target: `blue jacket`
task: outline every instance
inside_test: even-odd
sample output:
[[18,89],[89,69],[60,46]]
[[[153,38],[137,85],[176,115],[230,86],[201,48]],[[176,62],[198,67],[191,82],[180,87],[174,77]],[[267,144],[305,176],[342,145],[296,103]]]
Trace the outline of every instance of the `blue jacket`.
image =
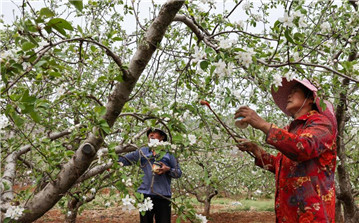
[[[144,173],[144,175],[142,179],[142,183],[138,189],[137,192],[149,195],[155,196],[159,194],[167,197],[171,197],[171,186],[170,188],[172,178],[178,178],[182,176],[182,172],[178,163],[176,159],[172,154],[166,153],[159,161],[164,163],[165,165],[170,167],[170,171],[160,175],[156,174],[154,175],[153,192],[151,191],[152,171],[152,164],[154,163],[155,159],[151,150],[147,147],[143,147],[143,148],[127,154],[123,157],[119,157],[118,162],[122,162],[126,166],[136,163],[140,160],[140,166]],[[143,154],[140,153],[141,150]],[[147,161],[149,160],[151,164]]]

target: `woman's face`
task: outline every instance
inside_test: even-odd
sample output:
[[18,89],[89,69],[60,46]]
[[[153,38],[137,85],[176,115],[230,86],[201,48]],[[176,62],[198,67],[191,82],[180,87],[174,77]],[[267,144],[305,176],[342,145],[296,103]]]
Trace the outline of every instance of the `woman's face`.
[[148,136],[149,141],[151,139],[159,139],[157,140],[162,141],[164,137],[158,132],[154,131],[155,132],[151,132]]
[[[310,102],[313,100],[308,100],[306,101],[305,101],[306,97],[304,92],[300,87],[296,86],[297,87],[294,87],[289,95],[288,94],[286,110],[292,114],[293,115],[297,113],[302,107],[303,111],[308,106],[312,107],[311,106]],[[303,106],[304,101],[305,103]]]

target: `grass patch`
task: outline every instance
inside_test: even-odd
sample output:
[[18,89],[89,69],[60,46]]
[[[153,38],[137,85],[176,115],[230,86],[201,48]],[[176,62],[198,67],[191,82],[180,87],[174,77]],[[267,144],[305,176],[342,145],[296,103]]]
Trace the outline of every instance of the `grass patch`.
[[[274,199],[263,199],[253,200],[241,199],[221,198],[214,198],[211,202],[211,212],[221,212],[242,211],[274,211]],[[195,207],[200,209],[204,207],[203,203],[199,203],[196,199],[192,197],[190,201]]]

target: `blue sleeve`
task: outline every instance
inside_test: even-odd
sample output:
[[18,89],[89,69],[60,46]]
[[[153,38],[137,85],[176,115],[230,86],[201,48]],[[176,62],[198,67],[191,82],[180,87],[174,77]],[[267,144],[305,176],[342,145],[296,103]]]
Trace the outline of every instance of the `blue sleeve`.
[[124,156],[119,156],[118,162],[124,163],[123,164],[124,166],[128,166],[133,164],[137,162],[140,158],[140,150],[136,150],[136,151],[129,153]]
[[170,155],[170,171],[168,172],[169,176],[171,176],[173,178],[180,178],[182,174],[182,172],[176,158],[172,155]]

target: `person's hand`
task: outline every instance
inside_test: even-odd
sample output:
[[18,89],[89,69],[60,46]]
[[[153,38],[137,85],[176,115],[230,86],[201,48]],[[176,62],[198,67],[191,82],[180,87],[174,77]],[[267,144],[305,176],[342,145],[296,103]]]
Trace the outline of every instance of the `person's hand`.
[[235,115],[235,119],[239,117],[245,117],[240,121],[242,122],[246,122],[256,129],[260,129],[261,130],[265,133],[269,133],[268,132],[270,129],[271,124],[267,122],[263,119],[253,110],[246,106],[242,106],[236,111]]
[[250,152],[258,159],[260,159],[263,152],[262,152],[263,150],[256,144],[252,142],[248,141],[247,142],[243,142],[239,144],[237,144],[238,149],[242,151],[246,151]]
[[160,162],[161,166],[156,172],[156,174],[160,175],[165,173],[169,171],[170,169],[170,167],[169,167],[162,162]]

